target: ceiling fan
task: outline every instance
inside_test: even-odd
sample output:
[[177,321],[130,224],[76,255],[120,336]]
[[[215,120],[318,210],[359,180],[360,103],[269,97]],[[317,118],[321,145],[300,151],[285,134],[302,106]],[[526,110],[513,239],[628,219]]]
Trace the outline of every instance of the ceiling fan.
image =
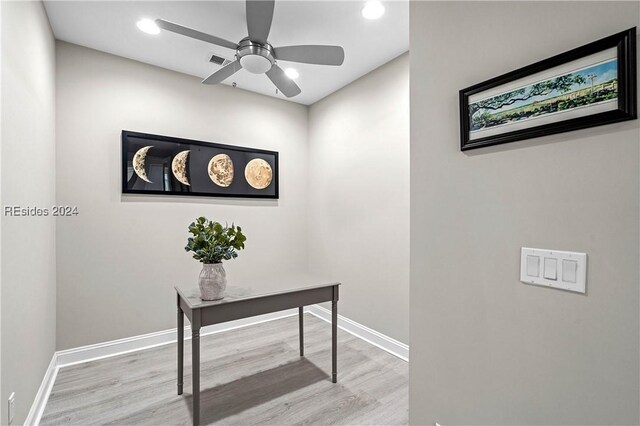
[[339,46],[313,45],[299,45],[279,47],[273,47],[267,40],[270,31],[274,10],[275,0],[246,0],[246,12],[248,36],[236,43],[171,22],[161,19],[156,19],[156,24],[162,29],[230,49],[235,50],[235,60],[204,79],[202,83],[207,84],[216,84],[221,82],[243,68],[252,73],[257,74],[265,73],[275,86],[287,97],[292,97],[300,94],[301,90],[294,81],[287,77],[284,71],[278,65],[276,61],[280,60],[311,64],[340,66],[344,60],[344,49]]

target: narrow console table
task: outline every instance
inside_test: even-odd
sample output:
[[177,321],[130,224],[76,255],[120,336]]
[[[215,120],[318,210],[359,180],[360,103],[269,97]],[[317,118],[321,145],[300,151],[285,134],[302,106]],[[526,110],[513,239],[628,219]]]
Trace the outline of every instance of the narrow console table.
[[300,356],[304,356],[303,337],[303,307],[309,305],[328,301],[332,301],[332,382],[337,383],[337,304],[339,297],[339,283],[319,285],[305,286],[271,292],[262,292],[239,288],[228,287],[225,298],[217,301],[203,301],[197,288],[191,288],[175,287],[177,294],[177,340],[178,358],[177,391],[178,395],[183,394],[184,334],[184,314],[191,321],[192,342],[192,384],[193,424],[197,426],[200,422],[200,327],[239,319],[298,307],[299,321]]

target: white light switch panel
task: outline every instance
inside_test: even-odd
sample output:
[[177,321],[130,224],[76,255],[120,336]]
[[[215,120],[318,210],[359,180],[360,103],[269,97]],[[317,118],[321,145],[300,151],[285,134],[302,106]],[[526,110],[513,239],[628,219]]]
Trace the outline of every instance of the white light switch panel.
[[586,294],[586,279],[587,257],[585,253],[570,252],[544,249],[529,248],[521,247],[521,262],[520,281],[524,283],[554,288]]

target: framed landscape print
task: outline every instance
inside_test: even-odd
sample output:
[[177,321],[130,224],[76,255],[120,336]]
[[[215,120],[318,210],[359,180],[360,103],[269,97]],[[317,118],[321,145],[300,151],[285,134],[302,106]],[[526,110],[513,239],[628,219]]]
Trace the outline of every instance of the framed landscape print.
[[625,31],[461,90],[459,96],[460,102],[461,151],[600,125],[637,118],[636,59],[636,27]]
[[122,131],[122,192],[126,194],[154,194],[196,196],[223,197],[278,198],[278,156],[277,152],[170,137],[127,131]]

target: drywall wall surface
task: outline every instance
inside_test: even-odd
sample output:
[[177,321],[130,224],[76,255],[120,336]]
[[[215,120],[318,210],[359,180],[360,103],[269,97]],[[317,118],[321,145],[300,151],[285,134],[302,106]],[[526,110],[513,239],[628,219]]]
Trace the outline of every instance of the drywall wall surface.
[[1,84],[2,88],[1,196],[3,208],[1,220],[2,232],[1,250],[2,358],[1,372],[2,382],[0,423],[7,424],[7,400],[11,392],[16,393],[16,409],[13,424],[23,424],[55,349],[56,311],[55,219],[50,216],[11,217],[5,214],[4,207],[14,206],[50,209],[55,203],[55,43],[42,2],[2,2]]
[[[636,120],[462,153],[459,148],[458,90],[639,24],[640,2],[411,2],[411,329],[410,420],[412,424],[582,424],[639,424],[639,390],[639,126]],[[519,283],[519,258],[521,246],[586,252],[588,256],[587,295],[582,295]]]
[[[59,41],[57,47],[57,172],[58,204],[78,207],[79,215],[58,220],[58,348],[63,349],[137,335],[175,327],[175,285],[189,283],[196,287],[201,265],[185,252],[188,224],[198,216],[241,225],[247,237],[246,248],[237,259],[225,263],[229,282],[252,282],[258,288],[262,278],[305,272],[307,268],[307,107],[225,86],[202,86],[199,79]],[[122,129],[279,151],[280,200],[134,196],[121,195],[121,158],[120,137]]]
[[[2,236],[2,222],[0,219],[0,399],[4,394],[2,384],[2,331],[2,246],[1,242]],[[2,151],[1,147],[2,141],[2,102],[0,101],[0,198],[1,200],[2,186]],[[2,95],[2,65],[3,61],[1,51],[0,53],[0,100]],[[0,419],[6,418],[6,414],[0,405]],[[0,2],[0,24],[2,21],[2,2]],[[0,50],[2,47],[2,32],[0,28]]]
[[409,341],[409,58],[407,53],[375,70],[309,108],[309,269],[311,273],[342,282],[339,312],[349,318],[405,343]]

